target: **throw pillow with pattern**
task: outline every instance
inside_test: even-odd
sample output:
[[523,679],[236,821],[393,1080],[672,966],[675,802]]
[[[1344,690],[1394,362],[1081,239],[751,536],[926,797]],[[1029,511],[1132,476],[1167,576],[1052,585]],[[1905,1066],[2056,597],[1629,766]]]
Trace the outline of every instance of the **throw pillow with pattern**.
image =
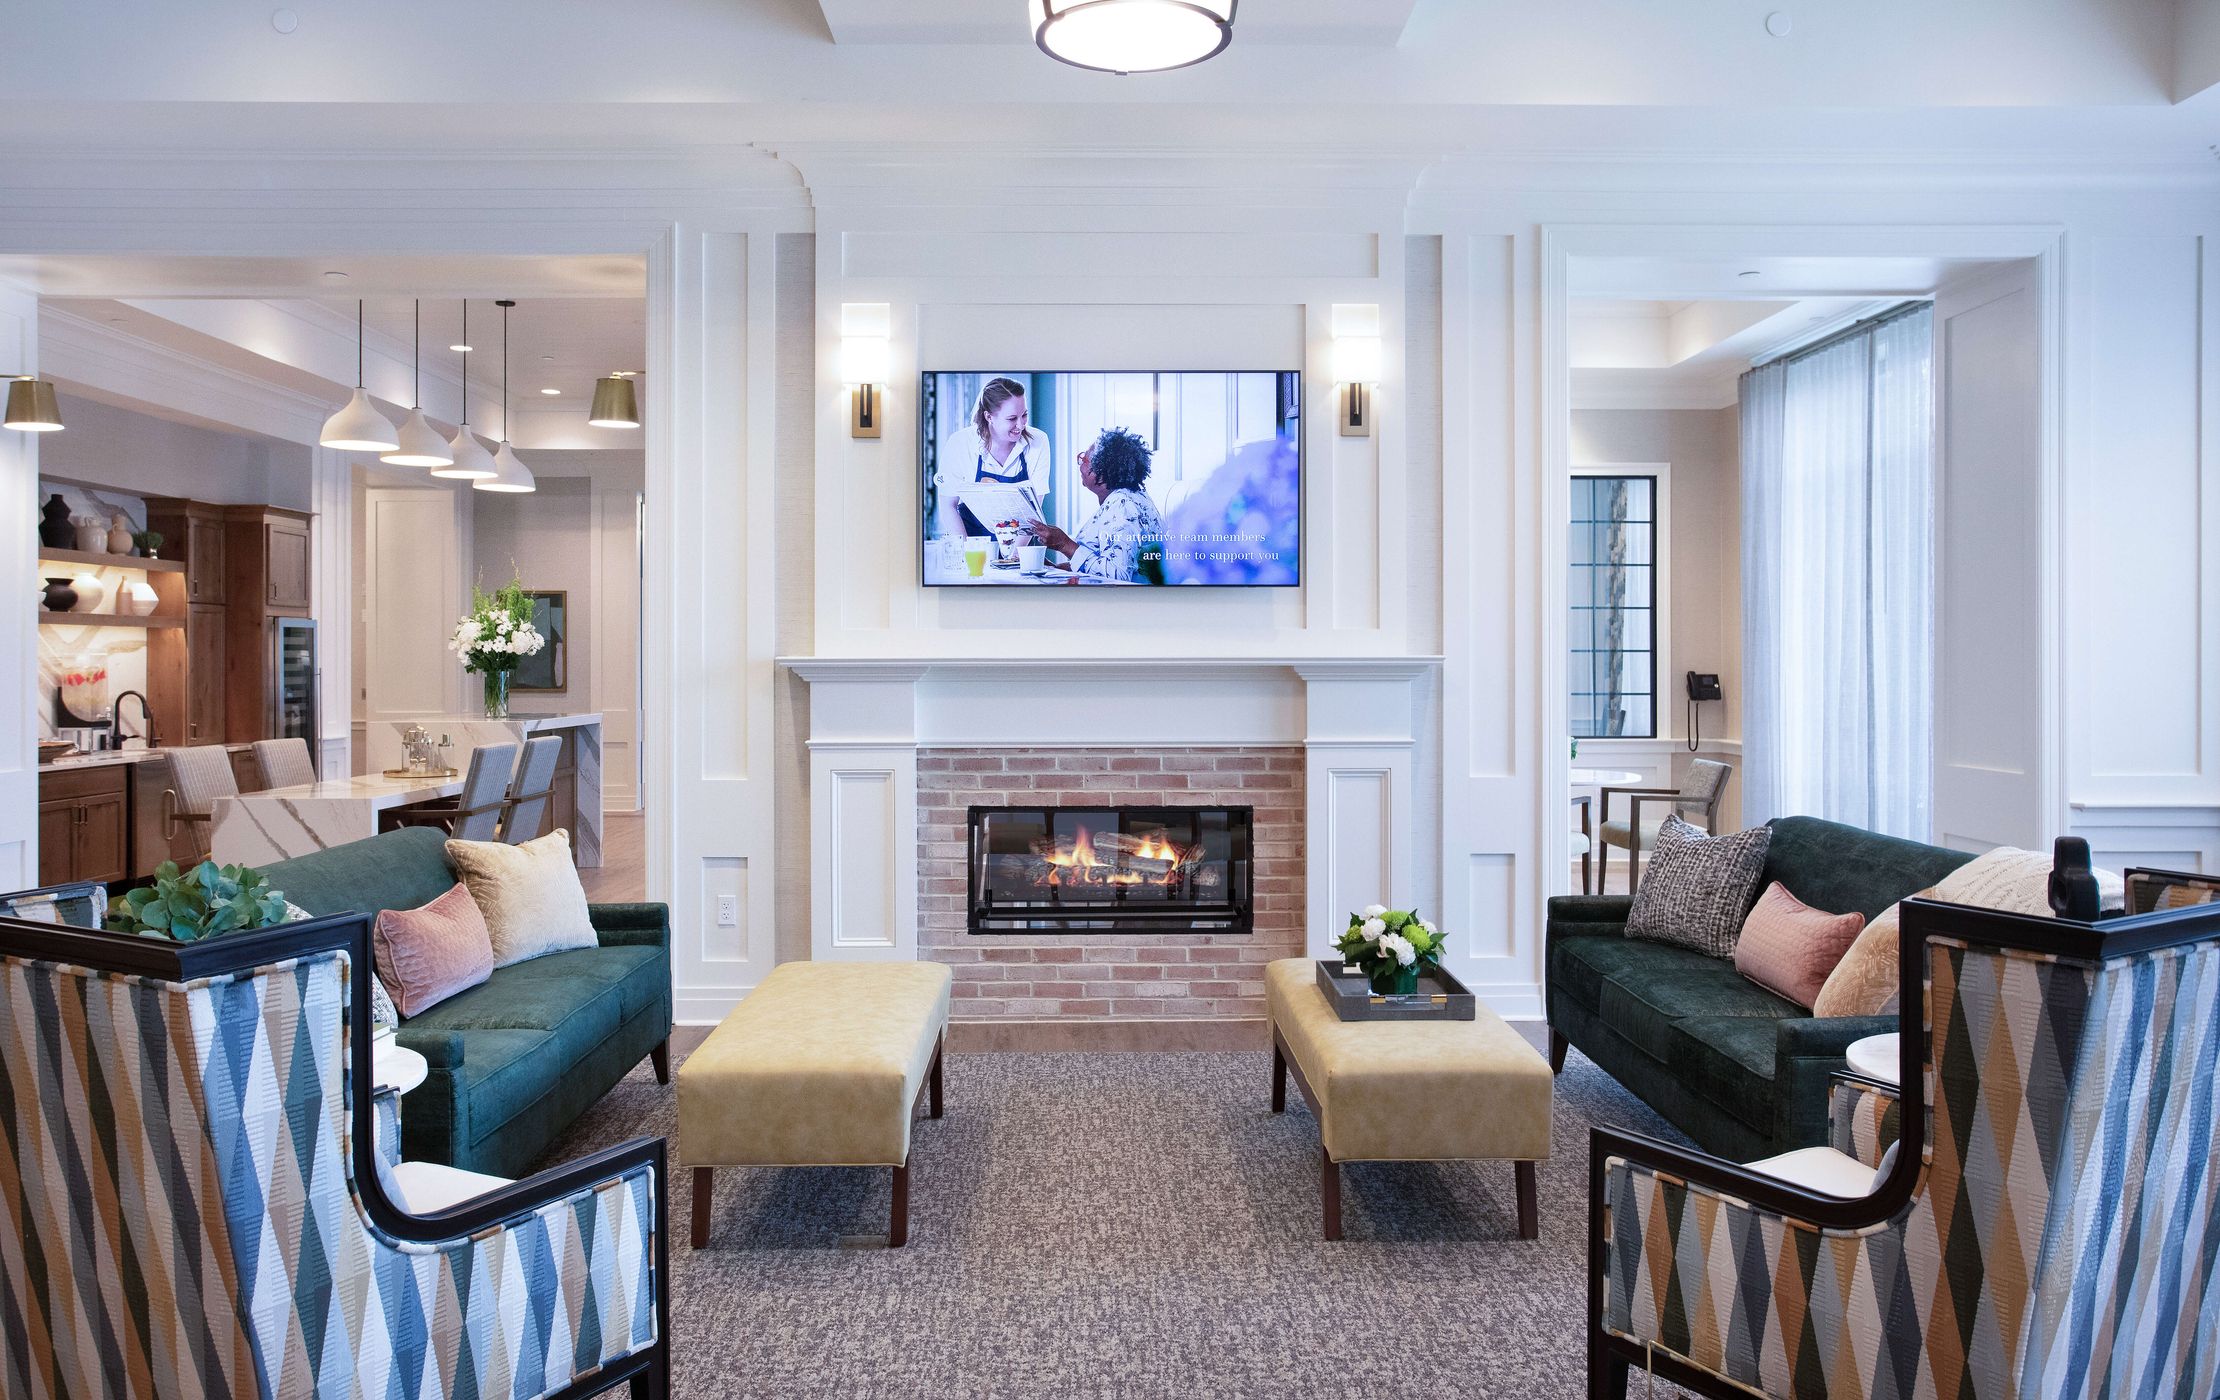
[[1716,958],[1731,959],[1758,886],[1770,841],[1771,827],[1759,826],[1726,835],[1709,836],[1675,814],[1664,819],[1635,897],[1626,927],[1627,935],[1687,948]]

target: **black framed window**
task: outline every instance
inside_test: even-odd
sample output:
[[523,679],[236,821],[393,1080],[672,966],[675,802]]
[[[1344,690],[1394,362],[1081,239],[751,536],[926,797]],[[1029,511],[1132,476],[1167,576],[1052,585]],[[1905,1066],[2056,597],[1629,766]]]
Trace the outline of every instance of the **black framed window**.
[[1658,709],[1656,689],[1657,510],[1658,480],[1652,475],[1575,476],[1570,483],[1568,717],[1573,738],[1656,737]]

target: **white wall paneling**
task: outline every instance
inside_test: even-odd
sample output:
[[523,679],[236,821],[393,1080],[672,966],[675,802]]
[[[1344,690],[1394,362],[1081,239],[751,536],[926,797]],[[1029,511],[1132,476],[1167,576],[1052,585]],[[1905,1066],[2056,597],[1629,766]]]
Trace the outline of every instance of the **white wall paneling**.
[[[38,785],[36,759],[38,676],[36,611],[27,599],[0,614],[0,677],[12,677],[0,708],[0,876],[15,890],[38,885],[37,821]],[[0,430],[0,576],[29,582],[37,575],[39,442],[44,434]],[[0,281],[0,375],[35,374],[41,370],[37,297],[25,289]]]
[[478,677],[466,675],[445,642],[470,601],[469,488],[441,486],[417,488],[371,487],[364,492],[365,596],[378,601],[364,616],[364,713],[367,726],[460,714],[477,707],[483,696],[466,694],[465,681],[478,686]]
[[311,549],[315,571],[312,583],[311,612],[317,622],[318,772],[328,778],[352,773],[351,747],[354,688],[352,644],[355,530],[353,516],[355,501],[352,466],[348,454],[317,447],[311,449],[312,496]]

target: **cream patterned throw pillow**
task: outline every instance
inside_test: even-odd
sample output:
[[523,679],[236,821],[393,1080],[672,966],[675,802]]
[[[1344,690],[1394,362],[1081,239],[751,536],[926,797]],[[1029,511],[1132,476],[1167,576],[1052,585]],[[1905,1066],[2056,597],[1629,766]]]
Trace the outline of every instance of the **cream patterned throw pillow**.
[[449,860],[485,918],[498,968],[556,951],[597,946],[599,939],[589,920],[585,895],[571,856],[567,830],[559,828],[549,834],[521,844],[448,840],[445,849]]
[[1626,926],[1627,936],[1681,946],[1720,959],[1731,958],[1762,873],[1772,831],[1765,825],[1713,838],[1674,814],[1665,818],[1638,888]]

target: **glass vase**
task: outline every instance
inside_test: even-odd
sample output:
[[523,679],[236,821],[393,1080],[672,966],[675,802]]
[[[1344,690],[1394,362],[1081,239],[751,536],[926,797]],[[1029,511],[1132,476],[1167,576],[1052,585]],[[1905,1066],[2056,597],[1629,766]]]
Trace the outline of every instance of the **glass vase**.
[[1397,996],[1412,995],[1416,993],[1419,972],[1415,964],[1407,967],[1392,963],[1386,966],[1378,968],[1369,974],[1369,980],[1373,994],[1385,996]]
[[509,685],[510,677],[508,671],[486,671],[483,675],[484,716],[489,719],[507,719],[509,712]]

